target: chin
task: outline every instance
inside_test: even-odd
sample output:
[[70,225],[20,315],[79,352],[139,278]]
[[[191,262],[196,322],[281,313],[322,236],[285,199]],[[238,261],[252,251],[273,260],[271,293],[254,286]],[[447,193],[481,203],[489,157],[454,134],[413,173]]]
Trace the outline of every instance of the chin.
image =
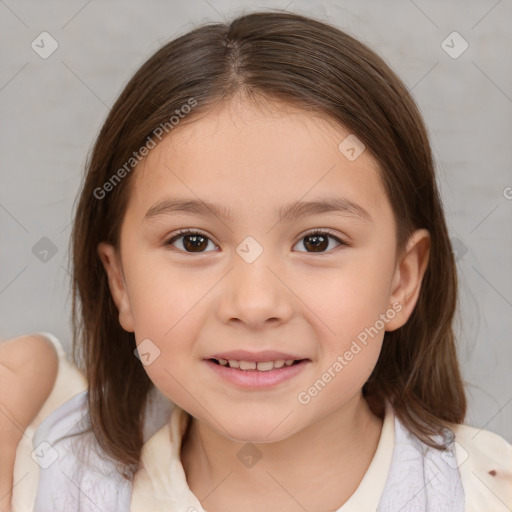
[[276,435],[267,435],[271,431],[273,427],[260,431],[256,431],[253,426],[245,431],[238,431],[234,432],[230,429],[230,434],[233,436],[228,438],[239,443],[250,444],[261,444],[272,443],[280,441],[288,437],[288,435],[274,436]]
[[261,418],[258,420],[248,415],[243,419],[226,419],[224,424],[227,425],[227,430],[229,431],[229,435],[224,432],[222,434],[231,439],[237,442],[246,443],[272,443],[281,441],[289,437],[295,433],[295,428],[292,429],[289,423],[285,425],[288,422],[283,421],[286,416],[280,417],[274,417],[270,420]]

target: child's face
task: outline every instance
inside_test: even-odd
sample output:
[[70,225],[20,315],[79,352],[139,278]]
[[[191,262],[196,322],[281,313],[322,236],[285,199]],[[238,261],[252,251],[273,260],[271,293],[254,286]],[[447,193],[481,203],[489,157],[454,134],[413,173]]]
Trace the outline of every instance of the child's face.
[[[361,389],[377,362],[385,330],[393,330],[404,324],[414,305],[404,297],[417,294],[414,277],[421,273],[415,258],[395,265],[395,224],[392,209],[378,180],[377,165],[366,150],[352,162],[337,147],[349,133],[328,121],[291,109],[275,113],[246,105],[225,107],[178,129],[152,151],[136,173],[131,196],[121,230],[121,262],[109,246],[100,243],[100,254],[109,274],[110,284],[123,329],[135,332],[137,344],[149,339],[141,348],[149,377],[168,398],[220,433],[244,442],[271,442],[291,436],[360,397]],[[279,382],[269,385],[270,373],[257,370],[261,383],[241,379],[241,369],[222,368],[209,360],[215,355],[240,350],[251,352],[277,351],[305,361],[301,365],[271,370]],[[278,210],[295,201],[307,202],[329,198],[351,201],[367,212],[368,218],[344,210],[279,219]],[[232,211],[232,217],[169,211],[147,216],[149,210],[169,199],[212,202]],[[313,229],[326,230],[351,245],[341,245],[333,238],[311,238]],[[167,243],[181,228],[200,232],[202,238],[182,237]],[[288,357],[260,357],[264,362]]]

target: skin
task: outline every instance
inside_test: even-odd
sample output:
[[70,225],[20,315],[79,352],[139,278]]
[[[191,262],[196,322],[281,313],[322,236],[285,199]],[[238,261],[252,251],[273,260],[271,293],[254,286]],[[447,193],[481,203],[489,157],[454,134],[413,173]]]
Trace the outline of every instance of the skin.
[[[392,331],[403,325],[414,309],[428,260],[430,237],[426,230],[415,231],[402,258],[395,254],[395,223],[392,209],[378,178],[378,166],[367,150],[351,163],[337,148],[349,132],[335,123],[278,103],[262,107],[236,101],[213,110],[205,117],[180,127],[150,153],[138,169],[121,230],[120,251],[104,242],[98,248],[123,329],[135,333],[137,344],[148,338],[160,349],[160,356],[144,368],[155,385],[170,399],[194,417],[183,442],[181,456],[189,486],[208,512],[232,510],[259,511],[336,510],[356,491],[376,451],[383,421],[372,413],[360,391],[377,363],[385,330]],[[213,353],[243,348],[252,351],[271,349],[292,353],[311,360],[299,375],[268,390],[243,390],[220,379],[203,361]],[[402,308],[307,406],[297,401],[297,393],[308,389],[365,328],[371,326],[397,302]],[[276,209],[289,202],[336,195],[348,198],[369,212],[371,223],[346,214],[324,213],[288,221],[278,219]],[[187,214],[163,214],[146,221],[144,215],[155,203],[171,195],[217,202],[234,210],[233,220]],[[340,245],[332,238],[321,253],[304,246],[305,236],[315,228],[326,229],[352,245]],[[208,239],[199,253],[181,239],[165,244],[180,228],[198,229]],[[248,264],[235,250],[248,235],[263,247],[263,254]],[[248,443],[255,443],[262,456],[255,466],[244,467],[236,453]]]
[[43,336],[35,335],[25,335],[0,343],[0,512],[9,512],[11,508],[14,466],[17,447],[23,436],[25,430],[38,413],[52,390],[56,379],[58,368],[58,356],[52,343]]

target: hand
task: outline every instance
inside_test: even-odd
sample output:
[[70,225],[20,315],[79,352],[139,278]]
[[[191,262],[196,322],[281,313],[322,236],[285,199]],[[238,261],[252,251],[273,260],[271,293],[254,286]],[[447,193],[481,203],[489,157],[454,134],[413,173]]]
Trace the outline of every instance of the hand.
[[10,512],[13,482],[13,473],[17,447],[27,427],[37,415],[53,388],[56,379],[58,368],[58,357],[55,349],[51,341],[41,335],[25,335],[0,343],[0,512]]

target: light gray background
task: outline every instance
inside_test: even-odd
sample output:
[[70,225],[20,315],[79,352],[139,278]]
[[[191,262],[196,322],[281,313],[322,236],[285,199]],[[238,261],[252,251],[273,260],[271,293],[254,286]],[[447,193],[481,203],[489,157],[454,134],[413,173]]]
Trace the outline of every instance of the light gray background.
[[[468,385],[469,411],[466,423],[493,431],[512,441],[512,259],[512,0],[432,1],[415,0],[265,1],[198,0],[126,2],[110,0],[74,1],[0,0],[0,118],[2,123],[0,209],[0,340],[31,332],[48,331],[59,337],[69,354],[71,336],[68,261],[68,248],[72,211],[87,154],[112,103],[135,70],[165,42],[205,21],[219,21],[245,11],[280,8],[325,19],[359,38],[383,56],[411,90],[424,115],[430,131],[447,218],[458,260],[461,306],[457,328],[463,372]],[[30,46],[43,30],[49,32],[60,46],[48,59],[42,59]],[[456,30],[470,46],[459,58],[451,58],[441,45]],[[50,239],[58,251],[44,263],[31,249],[43,237]],[[460,50],[462,41],[448,39],[446,44]]]

